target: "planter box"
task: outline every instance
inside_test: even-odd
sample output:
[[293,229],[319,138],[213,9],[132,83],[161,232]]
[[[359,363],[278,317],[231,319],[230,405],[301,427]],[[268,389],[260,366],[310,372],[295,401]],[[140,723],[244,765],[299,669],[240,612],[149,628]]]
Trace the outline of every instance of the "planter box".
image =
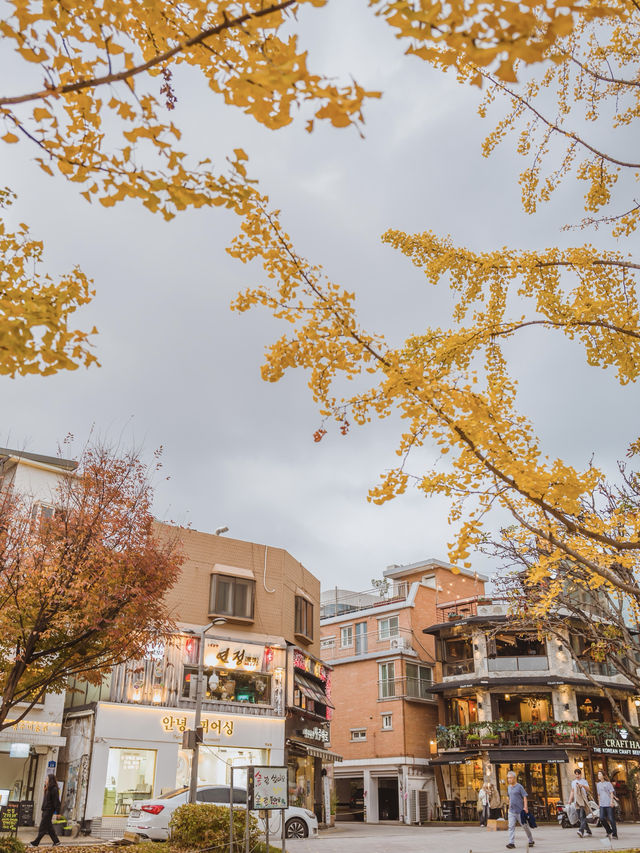
[[483,737],[480,742],[483,745],[495,745],[499,743],[499,738],[497,737]]
[[500,831],[508,829],[508,820],[501,818],[497,819],[489,819],[487,822],[487,827],[486,827],[488,831]]

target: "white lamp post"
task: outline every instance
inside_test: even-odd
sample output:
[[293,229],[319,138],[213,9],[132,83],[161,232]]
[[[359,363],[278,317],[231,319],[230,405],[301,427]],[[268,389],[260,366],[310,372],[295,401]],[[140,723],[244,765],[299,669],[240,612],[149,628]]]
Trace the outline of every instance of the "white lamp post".
[[200,729],[203,697],[204,655],[206,632],[211,628],[218,625],[226,624],[227,620],[223,618],[219,618],[214,620],[202,628],[199,633],[199,652],[197,676],[195,708],[194,728],[195,734],[191,770],[189,797],[189,803],[196,803],[196,798],[198,772],[199,750],[198,730]]

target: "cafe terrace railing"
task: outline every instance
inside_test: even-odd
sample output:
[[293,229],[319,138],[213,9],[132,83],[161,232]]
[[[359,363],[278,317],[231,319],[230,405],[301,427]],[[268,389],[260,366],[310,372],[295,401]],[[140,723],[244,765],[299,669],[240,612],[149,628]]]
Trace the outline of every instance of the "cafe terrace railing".
[[613,724],[593,721],[570,722],[560,721],[534,722],[489,721],[474,723],[465,726],[438,726],[436,736],[438,746],[440,750],[465,750],[483,747],[521,746],[577,744],[581,746],[596,746],[603,743],[606,738],[619,737],[620,727]]

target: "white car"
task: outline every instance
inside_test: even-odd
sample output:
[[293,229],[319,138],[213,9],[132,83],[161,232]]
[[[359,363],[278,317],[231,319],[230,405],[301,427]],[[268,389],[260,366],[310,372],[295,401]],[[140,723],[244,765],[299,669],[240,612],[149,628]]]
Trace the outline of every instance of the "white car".
[[[135,834],[143,838],[155,841],[165,841],[169,836],[169,821],[175,809],[188,802],[189,789],[184,787],[152,799],[144,800],[133,804],[128,817],[125,837]],[[287,838],[297,838],[316,837],[318,833],[318,822],[314,813],[304,808],[288,807],[285,811],[285,829]],[[197,802],[210,803],[229,806],[230,787],[226,785],[200,785],[197,790],[196,798]],[[274,811],[270,818],[270,832],[272,837],[281,835],[281,811]],[[246,807],[246,789],[234,787],[234,804],[240,807]]]

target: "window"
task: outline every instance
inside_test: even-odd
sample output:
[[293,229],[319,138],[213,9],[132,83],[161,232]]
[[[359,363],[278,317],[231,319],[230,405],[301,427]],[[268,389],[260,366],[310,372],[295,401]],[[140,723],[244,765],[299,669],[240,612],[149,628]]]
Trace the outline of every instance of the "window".
[[[269,704],[271,700],[271,678],[269,674],[242,671],[238,669],[230,670],[209,667],[203,669],[205,689],[204,698],[212,701],[231,702],[241,702],[253,704]],[[183,672],[182,697],[195,700],[197,687],[197,667],[185,666]]]
[[540,640],[536,637],[524,637],[506,633],[487,638],[487,652],[489,657],[513,657],[536,656],[546,656],[546,643]]
[[295,625],[294,630],[295,634],[303,636],[311,640],[313,637],[313,605],[307,599],[300,596],[295,596]]
[[381,719],[382,721],[381,726],[382,730],[390,730],[393,728],[392,723],[392,714],[383,714]]
[[144,799],[149,799],[152,795],[155,770],[156,751],[131,748],[118,748],[109,748],[108,757],[106,779],[103,801],[103,809],[102,814],[106,816],[127,815],[135,802]]
[[228,575],[222,575],[212,574],[211,578],[209,612],[212,615],[216,614],[245,619],[254,619],[255,581]]
[[366,729],[351,729],[351,741],[366,741]]
[[340,636],[340,644],[341,648],[344,648],[353,646],[353,627],[352,625],[343,627],[342,626]]
[[384,663],[379,664],[379,698],[383,699],[395,696],[395,665],[394,661]]
[[415,698],[431,698],[430,689],[433,683],[432,676],[432,671],[430,667],[407,663],[406,665],[407,687],[407,696]]
[[397,615],[378,620],[378,632],[379,640],[381,641],[399,636],[399,618]]

